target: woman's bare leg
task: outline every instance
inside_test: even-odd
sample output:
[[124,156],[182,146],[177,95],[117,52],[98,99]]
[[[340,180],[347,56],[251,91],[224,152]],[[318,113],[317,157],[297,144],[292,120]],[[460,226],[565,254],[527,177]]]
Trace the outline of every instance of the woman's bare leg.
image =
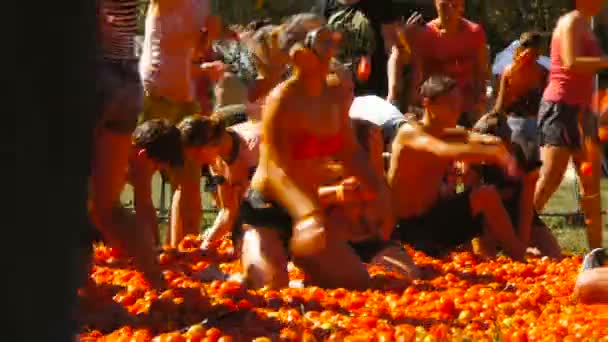
[[[588,242],[591,249],[597,248],[601,248],[603,244],[603,235],[602,206],[600,192],[601,172],[601,161],[599,147],[596,142],[592,141],[590,138],[586,138],[585,147],[581,152],[577,152],[573,158],[581,185],[581,194],[580,205],[585,215],[585,220]],[[583,174],[581,171],[581,166],[583,162],[589,162],[592,166],[592,170],[591,174]]]
[[244,274],[245,282],[249,288],[258,289],[266,286],[275,289],[286,288],[289,284],[289,279],[287,271],[287,255],[278,231],[276,229],[255,227],[250,226],[244,233],[242,244],[242,253],[241,258],[244,270]]
[[536,185],[534,197],[534,207],[539,213],[543,209],[547,202],[562,182],[563,176],[567,168],[571,155],[570,150],[566,148],[546,145],[540,148],[540,153],[542,164],[540,172],[540,176]]

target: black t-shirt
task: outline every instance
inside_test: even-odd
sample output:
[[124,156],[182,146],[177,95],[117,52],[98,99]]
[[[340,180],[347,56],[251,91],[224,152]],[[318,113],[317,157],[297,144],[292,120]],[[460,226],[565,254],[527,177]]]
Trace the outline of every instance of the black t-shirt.
[[327,19],[337,11],[345,7],[349,7],[354,8],[362,12],[368,19],[375,35],[375,41],[379,43],[371,54],[372,64],[371,73],[367,82],[363,83],[358,83],[355,91],[357,95],[372,94],[382,97],[386,96],[388,92],[388,84],[387,69],[388,55],[385,51],[382,34],[382,25],[392,23],[399,19],[399,14],[396,10],[392,0],[361,0],[357,3],[352,5],[344,5],[337,2],[337,0],[327,0],[324,15]]

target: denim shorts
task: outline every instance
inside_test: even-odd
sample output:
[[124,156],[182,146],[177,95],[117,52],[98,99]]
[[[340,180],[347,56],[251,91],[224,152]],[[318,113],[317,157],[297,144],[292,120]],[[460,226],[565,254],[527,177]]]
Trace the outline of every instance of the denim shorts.
[[520,145],[528,160],[540,160],[539,151],[538,137],[537,122],[536,118],[529,117],[507,116],[507,123],[511,131],[511,141]]
[[134,129],[137,123],[138,115],[143,111],[143,89],[138,70],[138,60],[100,60],[98,63],[98,73],[97,94],[100,105],[100,110],[98,123],[107,129],[119,133],[130,134]]
[[[549,145],[568,148],[577,150],[581,148],[584,137],[590,137],[599,141],[598,132],[598,117],[589,111],[581,109],[581,107],[558,102],[554,102],[542,100],[540,104],[538,119],[538,124],[539,146]],[[582,111],[582,128],[583,129],[579,129],[579,115]]]

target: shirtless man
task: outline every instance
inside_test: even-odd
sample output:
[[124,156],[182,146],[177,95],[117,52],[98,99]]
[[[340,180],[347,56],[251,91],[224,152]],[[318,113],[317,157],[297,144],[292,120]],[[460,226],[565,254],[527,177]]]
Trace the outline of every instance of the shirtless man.
[[[395,237],[420,249],[431,253],[455,247],[483,234],[485,229],[514,259],[523,259],[525,247],[515,234],[513,226],[496,189],[491,186],[483,186],[446,198],[440,198],[440,191],[445,173],[449,164],[456,160],[461,160],[473,163],[487,162],[502,165],[512,174],[516,173],[516,160],[510,155],[502,144],[483,145],[479,143],[449,143],[439,138],[447,128],[455,127],[459,118],[462,101],[462,95],[455,80],[442,76],[432,76],[423,83],[420,90],[426,111],[420,124],[408,123],[401,126],[393,143],[391,161],[388,173],[388,181],[392,191],[393,209],[399,221],[395,230]],[[483,220],[484,216],[492,219]]]

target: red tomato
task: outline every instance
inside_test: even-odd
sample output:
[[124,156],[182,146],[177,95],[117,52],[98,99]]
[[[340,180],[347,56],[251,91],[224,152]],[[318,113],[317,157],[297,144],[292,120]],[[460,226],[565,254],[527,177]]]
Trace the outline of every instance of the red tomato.
[[365,56],[362,56],[359,62],[357,70],[357,78],[361,81],[367,81],[371,73],[371,63],[369,57]]

